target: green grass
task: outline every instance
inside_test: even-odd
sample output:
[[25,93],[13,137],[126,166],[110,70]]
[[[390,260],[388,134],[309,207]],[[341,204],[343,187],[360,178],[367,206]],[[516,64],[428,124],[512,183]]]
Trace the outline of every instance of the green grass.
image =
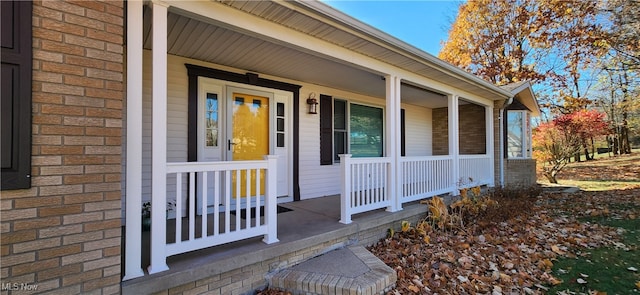
[[[597,217],[582,220],[586,222],[592,222],[617,228],[625,229],[622,243],[625,247],[612,247],[593,249],[586,256],[574,258],[563,258],[554,263],[553,274],[564,282],[554,287],[547,294],[555,294],[561,291],[583,292],[587,294],[591,289],[612,294],[640,294],[640,290],[634,285],[640,280],[640,219],[625,220]],[[586,284],[576,283],[579,278],[586,280]],[[635,272],[627,269],[633,267],[639,270]],[[585,279],[581,274],[589,275]]]
[[609,180],[562,180],[558,180],[558,184],[565,185],[574,186],[578,187],[583,190],[588,191],[601,191],[610,190],[623,189],[630,186],[636,185],[640,185],[640,181]]

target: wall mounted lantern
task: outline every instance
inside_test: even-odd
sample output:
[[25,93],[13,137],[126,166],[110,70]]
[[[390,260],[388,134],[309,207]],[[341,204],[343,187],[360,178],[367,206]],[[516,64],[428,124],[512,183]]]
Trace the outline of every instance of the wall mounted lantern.
[[306,101],[308,105],[308,113],[311,114],[317,114],[317,108],[318,102],[316,98],[315,97],[316,94],[313,92],[311,93],[310,93],[308,98]]

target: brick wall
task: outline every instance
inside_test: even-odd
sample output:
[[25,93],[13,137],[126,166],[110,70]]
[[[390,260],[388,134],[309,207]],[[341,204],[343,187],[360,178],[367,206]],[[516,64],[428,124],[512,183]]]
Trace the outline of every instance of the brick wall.
[[500,160],[502,156],[501,151],[500,144],[501,146],[500,129],[500,114],[501,110],[500,109],[504,103],[504,101],[495,101],[493,111],[494,144],[494,179],[496,186],[500,186]]
[[[469,103],[470,104],[459,105],[459,154],[486,154],[486,134],[485,111],[483,106]],[[432,145],[433,151],[433,155],[449,155],[448,138],[448,108],[437,108],[432,110],[433,130],[433,141]]]
[[460,154],[486,154],[486,133],[485,110],[484,106],[483,106],[470,103],[459,106],[459,148]]
[[535,185],[537,181],[536,168],[536,163],[535,159],[505,159],[505,184],[512,186],[521,186],[526,187],[530,186]]
[[432,110],[433,134],[432,133],[433,139],[432,145],[433,155],[449,155],[448,140],[448,108],[437,108]]
[[1,283],[23,283],[37,286],[37,291],[64,294],[92,293],[103,294],[120,293],[121,210],[121,148],[124,67],[123,60],[124,10],[122,1],[35,1],[33,7],[33,103],[32,189],[2,191],[1,204],[1,252],[2,258]]

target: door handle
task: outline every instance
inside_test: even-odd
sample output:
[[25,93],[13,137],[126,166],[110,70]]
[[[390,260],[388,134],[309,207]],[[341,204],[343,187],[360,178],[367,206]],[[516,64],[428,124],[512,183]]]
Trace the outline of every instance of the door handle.
[[229,138],[228,143],[228,150],[231,151],[231,146],[236,145],[236,143],[232,142]]

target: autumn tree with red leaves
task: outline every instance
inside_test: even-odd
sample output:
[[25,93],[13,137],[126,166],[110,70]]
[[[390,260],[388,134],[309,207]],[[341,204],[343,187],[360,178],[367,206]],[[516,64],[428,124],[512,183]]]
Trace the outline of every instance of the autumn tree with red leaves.
[[538,127],[534,129],[532,136],[533,141],[534,157],[541,164],[543,175],[552,183],[557,183],[557,175],[570,161],[575,154],[579,154],[582,148],[588,156],[589,154],[588,148],[590,142],[593,152],[593,139],[599,136],[606,135],[609,129],[608,125],[605,121],[605,114],[596,111],[582,110],[569,114],[560,116],[551,121],[542,123]]

